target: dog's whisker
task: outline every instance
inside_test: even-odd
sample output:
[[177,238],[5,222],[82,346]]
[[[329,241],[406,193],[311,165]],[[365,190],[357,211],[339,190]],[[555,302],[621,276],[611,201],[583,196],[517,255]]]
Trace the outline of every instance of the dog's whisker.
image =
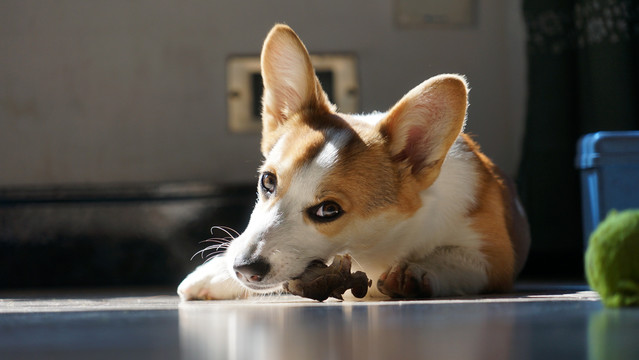
[[208,239],[200,241],[200,243],[210,242],[214,242],[222,244],[226,244],[230,242],[233,239],[227,238],[211,238],[209,239]]
[[190,259],[191,262],[196,256],[200,255],[202,259],[203,257],[204,259],[204,255],[203,255],[206,250],[207,249],[204,249],[197,251]]
[[231,241],[238,237],[239,233],[235,230],[229,227],[225,226],[214,226],[209,230],[213,236],[216,230],[220,231],[227,236],[221,237],[214,237],[200,241],[199,243],[212,243],[215,245],[208,246],[203,249],[196,252],[191,258],[192,261],[198,254],[206,262],[218,255],[224,253],[229,246]]
[[208,259],[212,257],[212,255],[217,255],[224,252],[227,249],[223,249],[208,247],[206,248],[198,251],[190,258],[191,262],[195,257],[199,255],[203,260],[205,257],[205,252],[213,250],[211,254],[207,254],[206,257]]
[[240,296],[243,298],[248,298],[251,294],[251,292],[247,289],[243,289],[239,292],[241,292]]
[[201,251],[201,252],[204,257],[204,252],[210,252],[205,256],[208,258],[214,255],[220,254],[224,252],[225,252],[226,249],[224,247],[223,249],[217,248],[208,248]]
[[359,268],[363,268],[361,264],[358,262],[356,258],[351,255],[351,261],[356,264]]
[[227,243],[220,243],[218,244],[212,245],[204,249],[207,250],[221,250],[219,249],[226,250],[229,246],[229,244]]
[[212,226],[210,230],[211,234],[213,234],[215,230],[219,230],[223,232],[228,235],[229,238],[233,239],[239,236],[241,234],[234,229],[230,227],[224,226]]
[[[210,238],[199,242],[202,243],[213,243],[215,244],[206,247],[198,251],[190,258],[191,262],[195,257],[199,255],[203,259],[209,260],[215,256],[225,252],[230,245],[232,238],[225,237],[223,238]],[[210,251],[210,253],[205,255],[205,253]]]
[[217,253],[223,252],[228,248],[227,244],[218,244],[216,245],[210,246],[202,250],[203,251],[210,251],[219,252]]

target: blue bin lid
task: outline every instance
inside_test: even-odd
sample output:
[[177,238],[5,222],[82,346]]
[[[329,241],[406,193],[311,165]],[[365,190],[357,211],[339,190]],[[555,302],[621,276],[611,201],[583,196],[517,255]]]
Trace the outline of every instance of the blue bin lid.
[[582,169],[590,168],[602,165],[617,164],[625,164],[634,163],[639,165],[639,131],[603,131],[584,135],[579,141],[577,147],[577,154],[575,164],[577,168]]

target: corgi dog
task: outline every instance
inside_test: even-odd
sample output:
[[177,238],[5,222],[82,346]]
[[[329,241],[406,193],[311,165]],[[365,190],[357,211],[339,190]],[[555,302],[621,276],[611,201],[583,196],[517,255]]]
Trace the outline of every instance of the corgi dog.
[[282,292],[282,284],[301,275],[309,264],[318,261],[327,262],[337,254],[351,254],[354,270],[362,270],[374,281],[367,298],[423,298],[509,291],[526,258],[530,241],[527,221],[512,184],[463,131],[466,119],[468,87],[464,77],[451,74],[438,75],[423,82],[411,90],[387,112],[357,115],[339,113],[329,101],[316,76],[307,50],[295,32],[286,25],[276,25],[267,36],[261,54],[261,70],[264,82],[261,150],[264,160],[259,172],[257,201],[245,231],[230,242],[225,252],[207,261],[185,278],[178,288],[180,299],[236,299],[252,293]]

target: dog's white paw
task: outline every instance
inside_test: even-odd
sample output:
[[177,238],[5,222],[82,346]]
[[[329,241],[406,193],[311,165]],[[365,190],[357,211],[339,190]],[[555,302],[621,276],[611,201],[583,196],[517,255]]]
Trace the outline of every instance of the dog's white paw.
[[201,265],[184,279],[178,287],[177,292],[181,300],[224,300],[241,298],[246,297],[248,293],[232,276],[227,269],[224,256],[218,256]]

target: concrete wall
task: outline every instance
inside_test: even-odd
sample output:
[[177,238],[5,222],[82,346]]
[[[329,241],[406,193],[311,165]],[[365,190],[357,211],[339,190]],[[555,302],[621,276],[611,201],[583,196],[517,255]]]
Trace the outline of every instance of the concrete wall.
[[0,4],[0,186],[16,185],[195,180],[227,182],[253,182],[260,158],[258,135],[237,135],[229,132],[226,121],[225,63],[228,55],[258,54],[264,37],[274,22],[286,22],[296,30],[311,52],[354,52],[359,56],[362,111],[385,110],[420,81],[442,72],[465,73],[472,87],[468,130],[476,134],[485,151],[510,174],[516,171],[524,113],[525,77],[523,25],[518,2],[507,0],[478,0],[478,25],[462,29],[398,29],[393,21],[393,0],[317,1],[274,0],[266,1],[119,0],[105,1],[64,0],[52,1],[26,0],[3,0]]

